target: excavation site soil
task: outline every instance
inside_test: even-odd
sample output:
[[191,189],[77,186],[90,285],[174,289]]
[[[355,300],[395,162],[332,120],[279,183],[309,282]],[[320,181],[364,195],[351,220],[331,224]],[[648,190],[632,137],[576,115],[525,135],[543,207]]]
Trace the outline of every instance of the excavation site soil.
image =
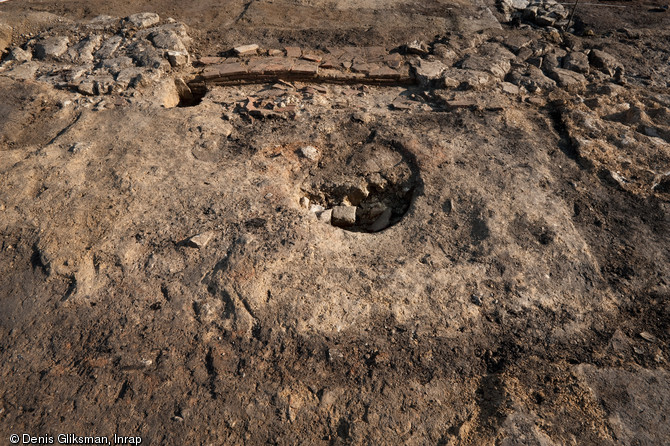
[[230,0],[159,1],[7,0],[0,7],[0,444],[136,443],[162,445],[670,445],[670,13],[667,0],[558,3],[552,0]]

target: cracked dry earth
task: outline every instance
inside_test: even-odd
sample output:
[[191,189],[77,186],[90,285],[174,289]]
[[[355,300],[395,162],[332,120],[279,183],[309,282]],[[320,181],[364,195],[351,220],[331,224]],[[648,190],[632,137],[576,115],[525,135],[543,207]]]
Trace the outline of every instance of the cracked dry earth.
[[436,1],[352,2],[295,1],[197,2],[188,10],[176,10],[172,2],[10,2],[0,6],[0,29],[6,36],[0,74],[0,437],[5,443],[11,434],[138,435],[147,444],[660,445],[670,443],[670,324],[670,36],[661,4],[629,3],[619,16],[606,8],[579,11],[570,32],[564,32],[566,12],[553,3]]

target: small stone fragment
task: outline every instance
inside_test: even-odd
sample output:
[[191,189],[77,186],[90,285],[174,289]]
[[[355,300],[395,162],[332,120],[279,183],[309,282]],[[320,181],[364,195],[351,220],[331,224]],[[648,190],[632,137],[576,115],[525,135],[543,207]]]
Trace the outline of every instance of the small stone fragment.
[[444,75],[442,79],[442,83],[441,87],[448,88],[456,88],[460,86],[461,82],[457,79],[454,78],[447,75]]
[[423,41],[416,41],[416,40],[412,42],[405,45],[405,51],[409,54],[416,54],[422,56],[428,55],[429,53],[427,46]]
[[318,217],[319,221],[330,224],[331,223],[332,215],[332,209],[328,209],[318,214]]
[[488,73],[501,80],[504,78],[511,68],[511,61],[515,59],[515,55],[500,44],[494,43],[486,43],[478,49],[479,54],[467,54],[460,63],[460,68],[471,70],[484,72]]
[[386,208],[382,213],[368,229],[373,232],[377,232],[382,230],[388,227],[390,223],[390,219],[392,215],[392,211],[390,208]]
[[454,200],[450,198],[444,202],[442,206],[442,210],[447,214],[451,214],[451,213],[454,209]]
[[347,196],[347,199],[352,205],[357,206],[366,198],[368,198],[369,192],[366,186],[354,186],[351,190]]
[[622,175],[617,172],[613,170],[607,170],[603,173],[603,177],[607,182],[620,188],[623,190],[628,182]]
[[180,103],[180,98],[174,81],[170,79],[166,79],[156,84],[153,89],[152,95],[156,102],[167,108],[171,108],[176,106]]
[[49,58],[57,58],[63,55],[67,50],[69,41],[68,37],[60,36],[50,37],[43,40],[36,44],[34,48],[34,56],[40,60],[45,60]]
[[96,94],[95,91],[95,84],[94,80],[86,79],[79,84],[77,88],[78,92],[82,94],[92,96]]
[[213,237],[214,234],[209,231],[204,233],[199,234],[188,239],[183,243],[186,245],[195,248],[200,249],[205,247]]
[[86,151],[91,147],[91,143],[77,142],[70,147],[69,151],[74,154],[79,153]]
[[155,25],[159,23],[160,19],[159,15],[155,13],[146,12],[142,13],[139,13],[128,16],[125,20],[130,25],[140,29],[147,28]]
[[542,58],[542,62],[540,67],[546,71],[550,71],[554,69],[562,67],[563,60],[567,55],[567,53],[562,55],[560,51],[555,51],[546,55]]
[[532,5],[527,7],[522,11],[522,17],[526,20],[531,21],[529,22],[534,22],[539,12],[539,7],[537,6]]
[[586,86],[586,81],[585,77],[581,74],[573,71],[557,68],[549,73],[550,77],[555,80],[560,87],[567,88],[580,88]]
[[526,8],[529,4],[531,0],[501,0],[498,6],[506,12],[517,10],[522,10]]
[[540,15],[538,15],[535,19],[535,23],[541,26],[545,26],[548,27],[553,26],[556,22],[556,20],[552,17],[548,15],[544,14]]
[[13,30],[12,27],[3,23],[0,23],[0,54],[4,52],[9,46],[11,42]]
[[527,47],[525,47],[520,49],[517,53],[517,55],[514,61],[518,64],[520,64],[526,61],[530,63],[533,63],[529,60],[533,59],[537,60],[537,58],[531,57],[534,55],[534,51]]
[[510,94],[515,95],[520,93],[520,91],[519,87],[515,85],[508,82],[503,82],[501,85],[502,91],[508,94]]
[[69,48],[68,53],[69,58],[76,63],[90,63],[94,61],[93,53],[100,44],[102,39],[102,37],[98,35],[93,35],[81,40],[78,44],[77,44]]
[[315,214],[319,214],[325,211],[325,208],[322,206],[317,204],[313,204],[309,207],[309,211]]
[[613,77],[613,81],[621,85],[625,85],[627,83],[624,72],[624,68],[622,67],[617,67],[615,73]]
[[95,94],[102,95],[112,93],[113,89],[116,84],[113,77],[104,75],[93,78],[95,89]]
[[181,78],[175,78],[175,86],[181,102],[188,104],[188,103],[192,103],[193,99],[193,95],[191,90],[184,80]]
[[495,82],[495,78],[490,74],[482,71],[466,69],[448,68],[442,75],[444,84],[445,86],[461,88],[467,90],[478,89],[491,84]]
[[531,92],[537,92],[541,90],[548,91],[553,90],[556,86],[556,82],[550,78],[545,75],[542,70],[534,66],[528,66],[528,79],[519,83]]
[[445,105],[451,110],[455,109],[468,108],[473,107],[477,105],[477,102],[473,100],[466,99],[463,99],[459,100],[451,100],[445,101]]
[[618,96],[625,91],[624,87],[612,83],[603,85],[600,89],[599,87],[598,93],[608,96],[613,98]]
[[597,69],[611,76],[615,76],[617,68],[622,68],[621,64],[615,57],[610,54],[600,50],[594,49],[589,53],[588,59],[592,66]]
[[130,87],[137,87],[141,80],[144,75],[144,70],[140,68],[136,67],[130,67],[122,70],[117,73],[116,80],[117,84],[125,88]]
[[11,73],[11,77],[15,79],[28,80],[34,78],[40,65],[34,61],[30,61],[16,66],[6,73]]
[[99,15],[91,19],[89,23],[93,28],[97,29],[101,29],[106,27],[115,25],[119,23],[119,19],[111,16],[105,15]]
[[22,49],[18,47],[12,49],[7,59],[7,60],[11,60],[15,61],[19,63],[23,63],[32,60],[32,54],[28,51]]
[[154,32],[149,35],[149,40],[153,43],[156,48],[169,50],[171,51],[186,52],[187,50],[184,44],[177,34],[171,30],[163,29],[158,31]]
[[445,64],[439,61],[430,62],[422,59],[414,68],[416,78],[421,85],[427,86],[439,80],[442,74],[447,68]]
[[310,160],[311,161],[317,161],[319,157],[319,152],[317,148],[313,146],[309,145],[310,146],[305,146],[300,148],[300,154],[305,158]]
[[457,53],[447,46],[443,44],[435,44],[433,52],[435,56],[443,62],[450,64],[457,58]]
[[103,59],[111,58],[122,42],[122,37],[118,35],[115,35],[106,40],[95,54],[96,58]]
[[183,66],[188,65],[190,61],[190,57],[188,52],[178,51],[167,51],[167,57],[168,61],[172,67],[179,67]]
[[650,333],[646,331],[644,331],[639,334],[641,336],[640,337],[649,342],[655,342],[658,340],[657,337]]
[[589,57],[585,53],[579,52],[570,52],[567,56],[563,58],[563,68],[576,72],[588,74],[589,72]]
[[221,65],[212,66],[204,69],[202,74],[205,79],[227,78],[238,78],[247,74],[247,67],[239,63],[235,62],[229,62]]
[[[518,56],[521,50],[528,47],[533,41],[533,39],[527,36],[521,35],[511,35],[513,36],[506,37],[502,43],[514,53]],[[521,0],[522,2],[526,2],[526,0]]]
[[163,54],[147,43],[142,41],[138,41],[129,47],[127,51],[128,55],[134,59],[136,66],[154,68],[160,68],[165,65],[169,65],[167,61],[163,58]]
[[309,198],[305,197],[301,197],[299,201],[299,203],[301,207],[306,209],[309,208],[310,201]]
[[239,56],[253,55],[257,54],[259,47],[259,45],[255,44],[247,44],[249,45],[244,45],[234,48],[234,52]]
[[331,224],[335,226],[342,227],[350,227],[356,224],[356,214],[357,206],[335,206],[332,210]]
[[133,60],[129,57],[123,56],[121,57],[112,58],[103,60],[100,66],[103,68],[107,68],[110,72],[117,73],[126,68],[133,67]]

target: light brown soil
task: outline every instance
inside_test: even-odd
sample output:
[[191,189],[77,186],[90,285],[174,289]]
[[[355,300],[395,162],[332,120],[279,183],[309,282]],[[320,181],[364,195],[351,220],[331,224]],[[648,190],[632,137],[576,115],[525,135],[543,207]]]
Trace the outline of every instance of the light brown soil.
[[[625,86],[594,78],[579,91],[559,88],[542,94],[507,94],[497,86],[468,90],[405,86],[326,85],[324,93],[290,89],[300,109],[295,118],[257,119],[244,113],[245,100],[267,94],[269,84],[211,87],[197,106],[165,108],[159,87],[94,100],[40,81],[0,76],[0,442],[18,435],[139,435],[145,444],[356,444],[515,445],[594,444],[657,445],[670,443],[670,346],[670,190],[659,185],[670,172],[669,12],[647,12],[648,3],[626,2],[626,13],[607,8],[578,10],[586,35],[564,35],[561,48],[605,48],[625,65]],[[391,49],[415,39],[467,48],[524,35],[544,44],[551,38],[546,31],[503,25],[502,29],[474,30],[479,6],[466,2],[193,1],[183,8],[169,1],[11,1],[0,4],[0,19],[14,26],[16,46],[46,28],[71,30],[71,23],[27,11],[52,13],[78,23],[103,13],[120,17],[149,10],[188,24],[193,55],[218,55],[241,43],[258,43],[265,48],[381,45]],[[300,200],[330,208],[350,192],[342,188],[377,181],[380,176],[387,182],[370,197],[393,208],[392,226],[378,233],[345,230],[320,221]],[[299,155],[308,144],[318,149],[318,161]],[[206,246],[194,247],[191,236],[212,236]],[[391,105],[400,97],[411,103],[406,110]]]

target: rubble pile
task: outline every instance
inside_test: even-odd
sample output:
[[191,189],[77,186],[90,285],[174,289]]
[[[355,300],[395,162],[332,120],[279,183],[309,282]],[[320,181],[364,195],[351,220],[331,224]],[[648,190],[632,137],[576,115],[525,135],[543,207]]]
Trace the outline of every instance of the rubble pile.
[[571,13],[559,3],[554,0],[498,0],[498,8],[508,22],[515,19],[520,20],[542,27],[555,27],[560,29],[564,29],[569,25],[568,20]]
[[[239,46],[215,56],[202,57],[192,63],[188,48],[192,43],[187,27],[170,19],[163,21],[155,13],[140,13],[121,19],[102,16],[60,32],[52,29],[31,38],[22,45],[11,48],[0,66],[0,74],[16,79],[34,79],[88,96],[125,93],[129,89],[152,88],[161,80],[176,79],[176,92],[165,106],[175,106],[179,101],[192,106],[212,87],[257,83],[303,82],[318,88],[318,84],[377,85],[387,86],[418,85],[422,88],[456,90],[477,90],[497,88],[512,94],[538,94],[558,88],[581,90],[591,83],[608,82],[625,83],[624,66],[605,48],[584,48],[553,28],[536,30],[506,38],[493,31],[468,36],[448,34],[432,42],[414,41],[393,49],[382,46],[306,48],[291,46],[280,48],[263,48],[254,43]],[[516,11],[534,11],[535,17],[551,17],[558,26],[567,14],[560,5],[552,1],[531,4],[521,0],[501,4]],[[258,98],[247,102],[245,109],[251,115],[266,117],[278,110],[280,114],[292,114],[296,104],[282,100],[273,104]],[[398,103],[396,108],[403,109],[404,103]]]
[[639,95],[631,94],[621,87],[609,85],[596,90],[575,103],[563,104],[563,121],[579,160],[585,166],[595,171],[608,183],[620,189],[644,196],[659,192],[668,192],[667,186],[670,175],[670,151],[670,96],[662,93]]
[[52,84],[57,88],[73,90],[85,95],[101,95],[123,92],[130,89],[153,84],[165,75],[190,63],[190,57],[187,47],[192,43],[186,26],[170,19],[162,23],[160,17],[154,13],[138,13],[122,19],[100,16],[85,24],[79,24],[66,32],[50,30],[33,37],[24,44],[10,49],[0,68],[0,74],[17,79],[34,79]]

